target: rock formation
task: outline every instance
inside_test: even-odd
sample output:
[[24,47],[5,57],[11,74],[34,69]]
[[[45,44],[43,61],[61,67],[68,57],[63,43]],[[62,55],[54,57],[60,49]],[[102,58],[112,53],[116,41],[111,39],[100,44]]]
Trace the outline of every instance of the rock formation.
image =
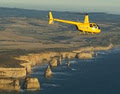
[[113,44],[109,44],[108,46],[100,46],[92,47],[94,46],[87,47],[83,47],[73,51],[74,52],[76,53],[87,52],[100,51],[105,51],[109,50],[113,48]]
[[47,79],[47,77],[52,77],[52,72],[50,67],[49,65],[46,69],[45,73],[44,74],[44,75]]
[[89,52],[90,53],[85,52],[87,53],[81,53],[77,54],[77,58],[82,59],[92,59],[93,57],[93,53]]
[[38,63],[42,63],[43,60],[50,61],[51,59],[52,58],[56,56],[59,56],[59,53],[57,52],[43,52],[45,53],[34,54],[30,54],[22,56],[15,58],[15,59],[19,60],[23,60],[29,62],[31,66],[32,65],[36,65]]
[[61,55],[58,59],[58,64],[61,65],[62,64],[61,57]]
[[72,52],[61,52],[61,55],[63,59],[68,59],[75,58],[76,57],[76,53]]
[[40,84],[37,78],[32,78],[28,77],[25,79],[24,86],[23,84],[24,89],[33,90],[39,90],[40,88]]
[[26,68],[0,68],[0,77],[11,77],[15,78],[24,77],[26,76]]
[[67,66],[69,69],[70,65],[70,61],[67,62]]
[[95,54],[96,58],[98,55],[96,52]]
[[29,74],[31,73],[31,64],[29,62],[26,62],[19,64],[24,67],[26,69],[26,73]]
[[10,79],[7,79],[3,78],[5,79],[0,79],[0,90],[11,91],[20,91],[20,89],[19,80],[8,78]]
[[57,59],[55,58],[53,58],[49,63],[51,67],[57,67]]
[[[81,47],[80,49],[70,52],[47,52],[36,54],[30,54],[17,57],[14,57],[14,59],[19,60],[21,60],[20,67],[14,67],[16,68],[10,67],[1,67],[0,70],[0,77],[11,77],[16,78],[25,77],[26,75],[26,73],[31,73],[31,66],[43,63],[43,61],[45,61],[50,62],[50,66],[52,67],[56,67],[57,65],[57,61],[55,57],[61,57],[58,59],[58,63],[61,64],[61,58],[66,59],[76,58],[83,59],[91,59],[93,57],[93,53],[92,53],[93,51],[108,50],[114,47],[113,46],[112,44],[109,45],[104,47],[100,46],[92,47],[93,46],[89,47]],[[53,58],[52,60],[50,59]]]
[[31,66],[30,65],[26,67],[26,71],[29,75],[31,72]]

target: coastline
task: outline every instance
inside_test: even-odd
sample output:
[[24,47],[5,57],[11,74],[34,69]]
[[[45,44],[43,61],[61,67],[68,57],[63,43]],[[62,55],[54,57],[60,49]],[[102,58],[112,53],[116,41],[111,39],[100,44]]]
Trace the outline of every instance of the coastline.
[[[13,57],[13,59],[21,61],[19,64],[21,65],[19,66],[23,66],[21,68],[17,67],[19,68],[0,68],[0,78],[7,79],[8,80],[9,78],[16,79],[19,81],[20,78],[24,78],[28,76],[26,75],[29,74],[33,71],[31,71],[31,67],[36,66],[39,64],[49,63],[54,57],[57,61],[58,63],[58,58],[61,57],[62,59],[66,59],[69,60],[74,58],[83,59],[92,59],[95,54],[97,57],[97,53],[96,55],[95,51],[106,51],[111,49],[115,47],[111,44],[110,45],[102,47],[102,46],[91,47],[81,48],[77,49],[79,50],[74,50],[70,52],[51,52],[53,51],[49,52],[43,52],[35,54],[22,55],[18,57]],[[21,89],[17,89],[18,91]],[[20,87],[19,83],[18,86]],[[5,80],[4,80],[5,82],[7,81]],[[3,89],[1,88],[0,88],[1,90]],[[1,83],[1,79],[0,80]],[[7,84],[9,84],[8,82]],[[13,91],[13,88],[12,89]]]
[[[113,15],[104,13],[100,13],[100,15],[97,14],[99,13],[92,13],[94,19],[93,21],[97,22],[101,28],[102,32],[103,33],[87,36],[89,35],[86,35],[78,36],[78,32],[76,31],[76,27],[74,27],[67,25],[62,24],[54,23],[54,25],[49,26],[48,24],[48,20],[46,20],[46,16],[48,12],[41,11],[25,10],[17,9],[1,8],[1,17],[0,22],[1,20],[0,29],[0,90],[9,91],[18,91],[18,92],[22,89],[31,89],[35,88],[39,89],[40,87],[39,83],[43,81],[37,77],[36,76],[32,76],[32,71],[34,75],[34,71],[30,70],[34,67],[39,66],[46,64],[51,66],[57,66],[57,64],[53,64],[49,63],[52,61],[58,63],[59,66],[60,64],[61,59],[66,60],[65,65],[67,62],[67,67],[69,67],[72,62],[72,59],[76,58],[81,60],[77,60],[82,62],[82,59],[90,59],[91,61],[91,58],[99,56],[99,53],[97,56],[97,51],[105,51],[109,50],[113,48],[115,49],[120,46],[120,41],[118,41],[120,37],[120,35],[119,30],[120,32],[118,17],[116,19],[116,15]],[[56,16],[58,15],[66,19],[73,20],[73,15],[75,18],[79,18],[79,15],[71,14],[62,11],[62,16],[61,13],[56,11],[55,10]],[[33,84],[39,86],[37,87],[31,87]],[[33,15],[29,15],[32,11]],[[5,11],[8,11],[7,16]],[[44,76],[42,73],[43,78],[44,80]],[[31,78],[31,77],[35,77],[36,78]],[[95,17],[98,16],[98,18]],[[59,69],[59,67],[56,68]],[[53,72],[55,72],[54,69]]]
[[[101,46],[91,47],[79,48],[78,50],[74,50],[70,52],[62,51],[64,52],[60,51],[62,52],[55,52],[53,51],[37,53],[33,54],[34,53],[26,55],[22,55],[18,57],[12,57],[13,59],[21,61],[19,64],[21,65],[19,66],[22,66],[21,69],[27,68],[26,69],[26,73],[30,73],[31,72],[30,69],[31,67],[37,65],[37,64],[41,64],[45,61],[48,62],[52,59],[51,58],[57,57],[61,57],[59,56],[61,55],[63,59],[68,59],[77,58],[77,55],[81,53],[88,53],[92,55],[93,55],[95,51],[106,51],[111,49],[115,47],[116,46],[114,46],[111,44],[107,46]],[[8,70],[12,69],[12,66],[11,68],[9,67],[10,68],[1,67],[1,69],[8,69]],[[21,68],[20,67],[18,67],[16,68],[13,69]],[[79,59],[85,59],[83,58],[85,57],[81,58]]]

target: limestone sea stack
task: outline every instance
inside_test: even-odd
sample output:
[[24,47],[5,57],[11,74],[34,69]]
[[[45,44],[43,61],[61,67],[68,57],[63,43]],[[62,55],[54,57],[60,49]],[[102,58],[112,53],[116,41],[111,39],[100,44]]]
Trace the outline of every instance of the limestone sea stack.
[[58,59],[54,58],[49,62],[51,63],[49,63],[51,67],[57,67],[57,60]]
[[40,84],[37,78],[32,78],[28,77],[25,79],[24,86],[23,84],[24,89],[33,90],[39,90],[40,88]]
[[69,69],[70,65],[70,61],[67,62],[67,66]]
[[47,78],[48,77],[52,77],[52,72],[50,67],[49,65],[46,69],[44,76]]
[[26,71],[29,75],[31,72],[31,66],[29,64],[26,68]]
[[58,59],[58,64],[61,65],[62,64],[61,57],[61,55]]

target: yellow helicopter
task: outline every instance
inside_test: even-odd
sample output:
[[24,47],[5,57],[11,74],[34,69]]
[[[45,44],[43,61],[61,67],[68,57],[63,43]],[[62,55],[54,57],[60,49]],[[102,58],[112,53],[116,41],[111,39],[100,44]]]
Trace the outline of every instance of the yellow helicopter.
[[96,33],[100,33],[101,32],[100,28],[97,24],[93,23],[89,23],[89,16],[87,13],[85,16],[84,22],[80,22],[72,21],[65,20],[53,18],[52,13],[53,12],[49,12],[49,24],[52,24],[54,20],[55,21],[65,23],[71,24],[75,25],[80,32],[79,33],[80,35],[82,31],[84,35],[85,33],[89,34],[92,33],[92,34]]

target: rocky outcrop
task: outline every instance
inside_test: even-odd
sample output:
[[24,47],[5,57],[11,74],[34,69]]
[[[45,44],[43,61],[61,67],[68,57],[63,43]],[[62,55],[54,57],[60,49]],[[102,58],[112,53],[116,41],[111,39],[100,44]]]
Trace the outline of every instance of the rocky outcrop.
[[44,74],[44,75],[47,79],[47,77],[52,77],[52,72],[50,67],[49,65],[46,69],[45,73]]
[[28,77],[25,79],[24,86],[23,84],[24,89],[33,90],[39,90],[40,88],[40,84],[37,78],[32,78]]
[[3,78],[5,79],[0,79],[0,90],[11,91],[20,91],[20,89],[19,80],[13,79],[9,79],[11,78],[7,79]]
[[53,58],[49,63],[51,67],[57,67],[57,59],[55,58]]
[[111,44],[107,46],[100,46],[92,47],[94,46],[88,47],[84,47],[74,51],[72,52],[78,53],[83,52],[87,52],[100,51],[105,51],[109,50],[113,48],[113,45]]
[[26,68],[0,68],[0,77],[11,77],[16,78],[25,77],[26,75]]
[[63,59],[71,59],[76,57],[76,53],[72,52],[61,52],[61,55]]
[[31,66],[29,65],[27,66],[26,67],[26,71],[29,75],[31,72]]
[[[43,61],[45,61],[49,62],[50,66],[52,67],[56,67],[57,65],[57,63],[60,65],[61,65],[61,58],[66,59],[78,58],[81,59],[91,59],[93,57],[93,53],[92,53],[93,51],[108,50],[114,47],[113,46],[111,43],[110,45],[109,45],[105,47],[100,46],[92,47],[87,47],[81,48],[77,50],[70,52],[47,52],[36,54],[30,54],[18,57],[16,57],[13,59],[21,60],[22,63],[19,64],[24,67],[18,68],[0,68],[0,77],[16,77],[14,78],[18,77],[17,78],[21,77],[26,76],[26,73],[31,73],[31,66],[43,63]],[[57,59],[54,57],[59,57],[58,60],[58,63],[57,60]],[[52,60],[50,59],[53,58]]]
[[57,52],[44,52],[46,53],[34,54],[30,54],[23,56],[17,57],[16,59],[20,60],[24,60],[28,62],[29,62],[30,65],[35,65],[39,63],[39,64],[42,63],[43,60],[50,61],[51,59],[52,58],[56,56],[59,56],[59,53]]
[[61,65],[62,64],[62,60],[60,55],[58,59],[58,64]]
[[80,59],[92,59],[93,57],[93,53],[91,52],[88,53],[88,52],[84,53],[81,53],[77,54],[77,58]]
[[31,64],[28,62],[24,63],[21,63],[21,67],[22,66],[26,69],[26,73],[29,74],[31,73]]
[[67,66],[69,69],[70,65],[70,61],[67,62]]
[[105,51],[109,50],[113,48],[113,44],[111,44],[105,47],[101,46],[99,46],[94,48],[94,51]]

